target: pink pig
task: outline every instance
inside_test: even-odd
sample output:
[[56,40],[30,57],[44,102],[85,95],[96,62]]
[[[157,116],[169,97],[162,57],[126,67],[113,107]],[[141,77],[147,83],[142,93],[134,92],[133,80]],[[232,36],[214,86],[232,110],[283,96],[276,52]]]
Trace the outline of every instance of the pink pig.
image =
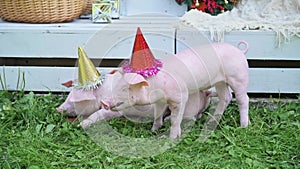
[[248,113],[248,109],[249,99],[247,94],[248,78],[248,64],[245,55],[248,49],[248,44],[245,42],[240,42],[238,46],[243,43],[246,47],[244,51],[226,43],[217,43],[196,47],[192,49],[186,50],[173,56],[168,57],[161,59],[163,66],[159,72],[154,76],[146,78],[139,74],[135,73],[124,73],[122,68],[115,73],[119,73],[123,78],[116,83],[112,90],[105,91],[102,103],[106,109],[110,109],[114,111],[121,111],[129,107],[140,105],[155,104],[154,115],[156,120],[153,124],[160,124],[160,119],[161,113],[155,110],[160,110],[167,103],[171,113],[171,121],[170,138],[175,138],[181,136],[181,122],[183,118],[186,105],[189,95],[200,90],[205,90],[215,86],[219,101],[214,114],[219,115],[223,114],[232,97],[229,87],[233,90],[239,107],[240,115],[240,126],[247,127],[249,122]]
[[[61,113],[65,110],[68,116],[80,116],[86,119],[81,122],[81,126],[85,128],[94,123],[100,120],[109,120],[116,117],[125,116],[131,119],[136,121],[136,117],[150,118],[150,120],[153,120],[154,105],[147,105],[137,106],[121,111],[112,111],[99,108],[101,107],[100,100],[102,96],[101,94],[105,88],[109,89],[109,88],[113,87],[112,80],[120,80],[121,76],[117,76],[114,71],[109,74],[107,74],[103,85],[96,89],[90,90],[85,90],[74,88],[69,94],[65,102],[57,108],[57,111]],[[202,112],[206,109],[210,101],[210,97],[214,95],[211,91],[206,91],[192,94],[189,99],[188,110],[185,114],[185,119],[191,119],[200,118],[196,116]],[[166,105],[160,110],[158,111],[162,114],[158,118],[153,125],[152,130],[155,130],[161,127],[163,121],[162,116],[166,109],[167,105]]]
[[[125,116],[130,119],[136,121],[138,120],[136,119],[140,117],[147,118],[149,120],[153,120],[154,105],[135,105],[137,106],[126,109],[122,111],[114,111],[103,109],[101,109],[97,111],[91,115],[86,119],[85,119],[79,124],[84,128],[85,128],[98,121],[103,120],[109,120],[118,117]],[[189,100],[188,100],[186,108],[187,108],[184,114],[184,119],[195,120],[199,118],[201,118],[202,114],[207,108],[210,102],[210,97],[216,96],[214,92],[206,91],[204,92],[195,93],[189,96]],[[156,117],[157,118],[154,122],[152,129],[153,131],[158,129],[162,126],[163,122],[163,116],[167,107],[167,104],[166,106],[162,108],[163,109],[158,111],[161,112],[160,116]],[[166,117],[167,120],[170,117]]]

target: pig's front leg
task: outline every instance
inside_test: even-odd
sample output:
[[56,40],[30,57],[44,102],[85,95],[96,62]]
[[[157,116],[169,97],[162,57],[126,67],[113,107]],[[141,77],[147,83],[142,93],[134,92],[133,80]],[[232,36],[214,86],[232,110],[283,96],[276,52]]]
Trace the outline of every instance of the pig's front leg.
[[183,117],[185,105],[183,104],[179,105],[175,104],[176,105],[172,104],[171,106],[170,104],[171,116],[171,123],[170,134],[170,138],[172,138],[173,139],[181,136],[181,125],[180,127]]
[[117,111],[116,112],[109,110],[103,109],[101,109],[97,111],[91,115],[86,119],[81,122],[80,125],[84,128],[85,128],[98,121],[103,120],[108,120],[118,117],[122,116],[122,113]]
[[154,120],[153,125],[151,130],[154,131],[160,128],[163,124],[163,116],[165,111],[167,107],[167,104],[163,102],[159,102],[155,104],[154,115]]

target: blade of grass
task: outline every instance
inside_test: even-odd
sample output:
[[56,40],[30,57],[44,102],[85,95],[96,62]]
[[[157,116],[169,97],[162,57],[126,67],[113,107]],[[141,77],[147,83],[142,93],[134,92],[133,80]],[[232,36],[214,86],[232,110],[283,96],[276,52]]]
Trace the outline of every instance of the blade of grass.
[[21,72],[19,67],[18,71],[18,75],[17,82],[16,90],[20,89],[19,88],[20,80],[20,72]]
[[25,76],[25,72],[22,72],[22,84],[21,91],[24,91],[26,84]]
[[6,75],[4,74],[6,74],[5,70],[5,66],[3,66],[3,74],[2,72],[3,76],[3,79],[0,73],[0,80],[2,89],[6,91],[7,90],[6,85]]

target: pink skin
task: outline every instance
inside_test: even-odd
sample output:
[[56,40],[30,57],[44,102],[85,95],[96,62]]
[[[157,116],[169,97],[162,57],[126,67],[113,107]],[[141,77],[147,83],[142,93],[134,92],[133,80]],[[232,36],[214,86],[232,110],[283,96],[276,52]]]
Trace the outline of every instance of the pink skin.
[[245,44],[245,50],[241,50],[231,45],[224,43],[216,43],[209,45],[201,46],[179,53],[174,56],[168,57],[162,59],[163,67],[156,75],[146,79],[141,75],[134,73],[124,73],[120,68],[117,73],[122,77],[115,85],[111,93],[103,94],[104,98],[101,102],[108,108],[114,111],[122,110],[135,105],[140,105],[155,104],[156,106],[154,114],[155,118],[160,117],[160,113],[156,110],[161,110],[162,106],[167,102],[171,113],[171,121],[170,138],[175,138],[181,136],[181,129],[180,125],[183,118],[186,105],[189,95],[201,90],[205,90],[215,86],[219,101],[214,115],[222,115],[232,98],[229,86],[234,90],[240,113],[240,126],[247,127],[249,122],[248,113],[248,109],[249,99],[247,94],[248,78],[248,64],[244,54],[247,52],[248,46],[246,42],[242,42],[239,44]]
[[[77,88],[74,88],[69,94],[67,98],[64,103],[63,103],[57,108],[56,108],[58,112],[62,113],[65,111],[68,116],[78,116],[78,115],[86,117],[96,112],[100,109],[102,105],[100,101],[102,98],[102,93],[106,91],[103,89],[110,90],[111,90],[112,84],[111,85],[114,76],[107,74],[104,83],[96,89],[89,90],[85,90]],[[73,82],[69,81],[65,83],[62,84],[67,87],[71,87]],[[114,73],[114,70],[113,72],[110,73]],[[67,85],[64,84],[69,84]]]
[[[137,106],[118,112],[114,112],[110,111],[100,110],[101,105],[100,101],[102,96],[101,94],[106,92],[108,90],[112,90],[113,86],[113,80],[120,80],[121,76],[114,74],[117,71],[115,70],[108,74],[107,73],[104,83],[99,88],[92,90],[85,90],[74,88],[69,94],[67,98],[64,103],[60,105],[56,110],[61,113],[66,112],[67,116],[79,116],[86,117],[91,116],[85,121],[81,123],[87,125],[81,125],[84,127],[97,121],[97,119],[101,119],[108,120],[112,118],[123,116],[136,116],[145,117],[150,114],[152,115],[152,121],[153,119],[153,110],[154,110],[153,106],[147,105],[141,106]],[[166,107],[165,105],[160,111],[162,113],[165,111]],[[199,96],[204,97],[204,94]],[[205,98],[199,98],[203,100]],[[91,122],[87,122],[88,119]]]
[[[101,109],[91,115],[86,119],[81,122],[80,125],[84,128],[85,128],[98,121],[103,120],[108,120],[119,117],[124,116],[135,121],[137,121],[138,120],[131,118],[134,117],[150,117],[152,121],[153,119],[154,105],[146,105],[142,106],[134,106],[136,107],[126,109],[122,111],[114,111],[103,109]],[[201,118],[202,114],[207,108],[210,102],[210,97],[215,96],[215,93],[208,91],[203,92],[195,93],[189,96],[189,99],[186,108],[189,111],[185,111],[183,119],[195,120]],[[158,129],[162,126],[163,122],[163,116],[167,107],[167,105],[166,105],[158,112],[161,112],[161,114],[155,118],[152,128],[152,132]],[[171,117],[169,116],[165,118],[167,120]]]
[[67,98],[64,103],[63,103],[58,107],[56,109],[59,113],[63,113],[65,111],[68,116],[74,116],[72,115],[73,113],[75,117],[75,110],[74,103],[73,103],[70,101],[72,96],[72,95],[70,92],[69,95],[68,94]]
[[[100,104],[101,92],[105,92],[102,88],[111,89],[113,76],[117,79],[120,78],[112,74],[108,74],[105,81],[103,85],[97,89],[93,90],[89,90],[73,89],[69,94],[65,102],[57,108],[57,111],[61,113],[65,111],[68,116],[79,116],[88,117],[80,123],[83,128],[87,127],[92,124],[100,120],[109,120],[116,117],[125,116],[130,119],[136,121],[140,117],[147,118],[153,120],[154,105],[149,105],[137,106],[120,111],[115,111],[100,109]],[[190,95],[187,108],[188,111],[185,112],[184,118],[194,120],[206,109],[210,101],[210,96],[214,95],[209,91],[204,91],[206,92],[201,92]],[[158,111],[162,114],[158,117],[157,117],[153,124],[152,130],[156,130],[162,126],[163,119],[162,118],[167,106],[166,104],[162,109]]]
[[99,94],[101,89],[100,88],[93,90],[86,90],[78,89],[74,88],[69,94],[65,102],[57,108],[57,111],[61,113],[65,111],[68,116],[88,116],[100,109],[101,104],[100,101],[101,98]]
[[[135,122],[142,122],[139,118],[139,117],[143,117],[146,118],[142,121],[153,119],[153,109],[151,105],[146,105],[144,106],[134,106],[136,107],[126,109],[122,111],[114,111],[103,109],[98,110],[87,118],[83,120],[80,124],[83,128],[87,128],[88,127],[92,124],[98,122],[96,121],[105,120],[111,120],[111,119],[119,117],[124,116],[131,120]],[[160,110],[163,112],[166,110]]]
[[[216,96],[216,94],[215,92],[207,91],[199,91],[201,92],[196,92],[192,94],[189,95],[188,100],[186,104],[184,113],[183,118],[184,119],[193,120],[200,119],[202,116],[202,112],[204,112],[207,108],[210,102],[210,97]],[[163,114],[161,114],[156,116],[153,125],[152,130],[154,131],[158,129],[162,126],[163,122]],[[171,115],[167,117],[164,119],[167,120],[171,119],[172,116]]]

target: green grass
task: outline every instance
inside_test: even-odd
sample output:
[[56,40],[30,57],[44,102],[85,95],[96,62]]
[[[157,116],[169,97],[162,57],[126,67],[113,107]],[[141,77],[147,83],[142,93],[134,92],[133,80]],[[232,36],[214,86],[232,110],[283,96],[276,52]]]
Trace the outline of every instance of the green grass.
[[[232,102],[227,109],[219,125],[206,142],[201,143],[199,137],[207,116],[207,112],[202,119],[197,122],[183,140],[172,148],[161,154],[149,157],[139,158],[122,157],[108,151],[97,145],[77,123],[69,123],[64,116],[56,112],[55,108],[63,102],[65,97],[52,94],[42,95],[37,95],[33,93],[12,92],[0,91],[0,168],[29,168],[33,169],[38,168],[155,168],[253,168],[300,168],[300,105],[299,101],[287,102],[273,98],[270,102],[251,102],[250,109],[251,125],[245,129],[239,127],[238,109],[236,103]],[[151,137],[165,131],[169,128],[169,123],[164,124],[163,128],[156,133],[150,131],[152,123],[137,124],[122,118],[111,120],[108,124],[118,132],[131,137]]]

